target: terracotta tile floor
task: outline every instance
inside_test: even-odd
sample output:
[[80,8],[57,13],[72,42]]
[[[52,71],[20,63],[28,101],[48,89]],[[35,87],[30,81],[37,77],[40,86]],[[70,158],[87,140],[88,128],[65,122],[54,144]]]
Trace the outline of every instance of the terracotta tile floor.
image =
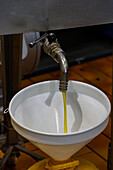
[[[71,80],[75,80],[79,81],[86,82],[95,86],[104,91],[110,100],[111,102],[112,92],[112,56],[110,56],[103,58],[99,59],[89,62],[75,66],[70,67],[69,70],[69,79]],[[93,163],[101,170],[107,170],[107,163],[108,149],[108,145],[110,141],[111,133],[111,117],[108,125],[106,129],[99,135],[86,146],[81,149],[80,151],[75,154],[75,156],[79,156],[86,159],[91,161]],[[59,71],[56,71],[45,74],[36,76],[26,80],[23,80],[21,84],[22,88],[23,88],[31,84],[47,80],[50,80],[59,79]],[[37,162],[34,160],[29,156],[23,153],[21,153],[21,155],[18,159],[17,164],[15,168],[17,170],[25,170],[35,163]],[[47,155],[42,152],[37,148],[29,142],[26,143],[26,148],[40,155],[47,157]]]

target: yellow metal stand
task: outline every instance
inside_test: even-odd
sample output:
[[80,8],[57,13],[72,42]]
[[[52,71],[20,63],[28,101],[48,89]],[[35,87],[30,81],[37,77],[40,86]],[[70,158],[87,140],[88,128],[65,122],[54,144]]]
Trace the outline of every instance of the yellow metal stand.
[[84,159],[80,159],[80,158],[76,160],[72,159],[73,160],[64,163],[60,163],[59,165],[59,161],[57,165],[55,161],[55,164],[51,162],[54,162],[50,160],[52,159],[50,158],[46,158],[48,159],[43,159],[45,160],[40,161],[29,168],[28,170],[76,170],[74,169],[79,170],[98,170],[100,169],[96,168],[96,166],[89,161]]

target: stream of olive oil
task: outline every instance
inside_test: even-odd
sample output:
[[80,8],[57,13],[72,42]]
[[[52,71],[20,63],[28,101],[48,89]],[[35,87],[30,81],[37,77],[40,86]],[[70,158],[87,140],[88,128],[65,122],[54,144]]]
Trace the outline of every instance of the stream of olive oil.
[[66,92],[62,92],[63,97],[64,109],[64,133],[67,133],[67,109],[66,96]]

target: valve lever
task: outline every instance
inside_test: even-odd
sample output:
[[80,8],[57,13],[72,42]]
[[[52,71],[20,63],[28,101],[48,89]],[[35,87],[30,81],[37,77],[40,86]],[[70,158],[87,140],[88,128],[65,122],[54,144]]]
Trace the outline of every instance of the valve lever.
[[38,43],[50,35],[46,33],[44,34],[39,38],[34,41],[29,43],[29,47],[32,48]]

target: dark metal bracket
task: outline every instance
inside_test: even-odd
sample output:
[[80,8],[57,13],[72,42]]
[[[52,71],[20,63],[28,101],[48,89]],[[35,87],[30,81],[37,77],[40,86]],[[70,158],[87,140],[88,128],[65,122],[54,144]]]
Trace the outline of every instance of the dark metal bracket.
[[[20,90],[21,82],[21,68],[22,40],[22,34],[16,34],[14,35],[6,35],[2,36],[1,50],[2,58],[2,77],[3,97],[3,108],[4,110],[9,107],[9,103],[12,97]],[[4,122],[3,120],[2,125],[4,128],[4,134],[1,134],[0,136],[2,136],[0,139],[3,140],[4,138],[4,143],[1,147],[0,149],[4,152],[4,156],[3,157],[0,161],[0,169],[2,169],[5,163],[9,160],[9,164],[12,164],[12,158],[14,163],[15,163],[16,158],[20,155],[19,152],[20,151],[21,151],[29,155],[34,159],[37,161],[44,159],[44,158],[26,149],[23,145],[24,142],[20,142],[19,138],[19,134],[15,131],[11,124],[10,117],[7,110],[7,114],[4,114]]]

